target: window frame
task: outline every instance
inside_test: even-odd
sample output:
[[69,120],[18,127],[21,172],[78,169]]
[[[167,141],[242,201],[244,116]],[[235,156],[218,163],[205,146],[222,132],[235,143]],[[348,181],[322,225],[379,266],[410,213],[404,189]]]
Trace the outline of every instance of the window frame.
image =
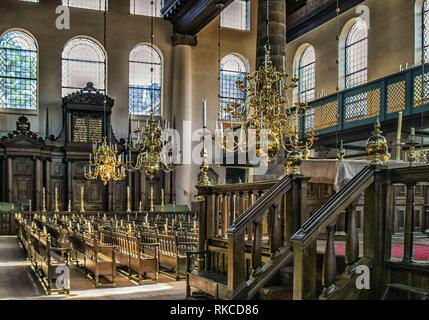
[[104,8],[101,8],[101,5],[99,9],[97,9],[89,8],[76,6],[74,5],[70,5],[70,0],[62,0],[62,5],[71,8],[84,10],[88,10],[102,12],[109,11],[109,0],[98,0],[101,4],[101,1],[104,1]]
[[[368,82],[368,68],[369,38],[367,30],[365,38],[359,40],[352,43],[353,44],[348,44],[349,37],[351,36],[351,33],[358,23],[364,23],[366,26],[366,22],[359,17],[351,26],[347,33],[345,38],[344,49],[344,54],[345,58],[344,61],[344,88],[347,90],[366,83]],[[349,63],[349,50],[363,43],[366,42],[366,64],[365,68],[361,68],[359,70],[348,73],[348,69],[350,68]],[[352,76],[364,71],[366,72],[366,81],[352,86],[348,85],[348,79]]]
[[246,3],[246,27],[245,29],[232,27],[233,26],[228,26],[223,24],[223,18],[222,18],[224,11],[228,9],[228,7],[226,7],[220,14],[220,18],[219,16],[220,22],[220,26],[227,29],[244,32],[250,32],[251,30],[251,17],[252,13],[251,6],[251,1],[249,0],[235,0],[232,2],[237,1],[241,1]]
[[[236,119],[231,119],[231,117],[227,115],[223,109],[223,100],[229,100],[231,104],[232,99],[240,101],[245,104],[247,100],[247,92],[243,93],[244,97],[241,99],[237,99],[237,97],[227,96],[222,95],[223,90],[222,83],[222,73],[226,72],[243,75],[242,79],[246,85],[246,77],[249,73],[249,64],[247,59],[240,55],[236,53],[227,53],[221,60],[219,74],[219,104],[217,112],[220,114],[220,121],[241,121]],[[240,60],[244,67],[245,71],[239,71],[223,69],[222,66],[224,64],[224,60],[230,56]],[[240,90],[237,87],[236,90]]]
[[[300,56],[298,64],[298,70],[297,68],[299,81],[298,84],[298,101],[306,103],[308,103],[315,100],[316,98],[316,56],[314,47],[312,45],[308,45],[303,51]],[[302,75],[303,70],[308,68],[311,66],[313,70],[313,72],[314,86],[313,86],[309,89],[302,91],[303,83],[301,75]],[[305,65],[303,65],[303,59],[305,55],[310,48],[313,52],[314,56],[314,60],[311,62]],[[314,91],[314,97],[311,99],[307,99],[303,100],[302,98],[302,94],[304,94],[307,98],[308,92],[313,91]]]
[[25,29],[21,28],[11,28],[6,30],[0,34],[0,39],[4,37],[5,34],[16,31],[25,33],[33,40],[36,47],[37,53],[36,51],[37,62],[36,66],[37,70],[36,85],[36,109],[9,108],[0,108],[0,113],[5,114],[17,114],[34,115],[38,115],[40,110],[40,49],[39,44],[36,38],[32,33]]
[[[130,95],[131,83],[131,63],[145,64],[152,65],[160,65],[160,99],[159,114],[154,114],[155,117],[162,117],[164,108],[164,64],[164,57],[160,49],[154,45],[146,42],[142,42],[132,47],[133,48],[129,51],[128,62],[128,111],[132,118],[145,118],[150,116],[150,109],[148,114],[136,113],[132,113]],[[145,46],[154,51],[158,55],[160,63],[145,62],[135,61],[131,61],[131,55],[134,50],[141,46]]]
[[[63,84],[64,75],[63,64],[64,60],[70,61],[74,59],[64,59],[63,55],[66,48],[68,44],[74,40],[81,39],[89,40],[95,44],[99,47],[104,56],[104,80],[103,85],[106,88],[102,89],[98,88],[94,82],[95,88],[106,95],[108,91],[108,56],[106,51],[102,44],[94,38],[83,35],[79,35],[81,36],[76,36],[68,40],[64,45],[61,52],[61,66],[60,64],[61,70],[61,96],[64,97],[63,90],[66,89],[75,89],[78,91],[83,88],[68,87],[64,87]],[[89,61],[81,61],[84,62],[91,62]],[[102,64],[101,62],[98,63]]]

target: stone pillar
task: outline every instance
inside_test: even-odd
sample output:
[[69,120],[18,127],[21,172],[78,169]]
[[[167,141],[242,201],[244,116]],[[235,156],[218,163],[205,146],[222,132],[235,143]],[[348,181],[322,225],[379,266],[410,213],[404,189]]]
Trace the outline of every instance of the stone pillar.
[[[284,58],[286,54],[286,0],[269,0],[269,18],[270,22],[269,29],[269,34],[271,49],[271,54],[272,60],[277,69],[282,70]],[[258,18],[257,41],[257,66],[263,65],[265,54],[264,47],[267,41],[267,30],[266,26],[267,16],[267,0],[258,0]]]
[[[172,116],[176,118],[176,128],[180,133],[181,139],[182,161],[191,158],[191,154],[184,147],[184,143],[190,143],[191,139],[184,127],[184,122],[188,121],[192,121],[192,55],[191,50],[197,43],[196,36],[183,35],[179,34],[174,34],[172,38],[174,47],[173,58],[173,70],[172,99],[173,103],[172,108]],[[193,185],[196,181],[196,177],[193,177],[192,163],[186,163],[176,170],[176,183],[175,187],[176,199],[176,203],[187,205],[191,208],[191,191],[194,187]]]

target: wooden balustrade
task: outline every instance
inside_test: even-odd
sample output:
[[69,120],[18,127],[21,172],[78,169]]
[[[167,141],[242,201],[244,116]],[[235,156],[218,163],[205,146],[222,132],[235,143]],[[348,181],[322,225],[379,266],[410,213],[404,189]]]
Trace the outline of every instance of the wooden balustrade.
[[[219,298],[226,299],[251,298],[263,287],[282,266],[291,261],[292,253],[286,235],[297,231],[302,217],[306,215],[305,204],[306,194],[308,179],[301,176],[289,177],[276,181],[209,187],[199,187],[199,192],[202,197],[200,219],[205,218],[207,225],[200,224],[199,245],[198,251],[193,254],[199,261],[197,271],[188,270],[187,281],[188,295],[191,287],[198,288]],[[226,273],[221,269],[226,265]],[[189,259],[193,258],[191,252]]]
[[[300,229],[291,239],[294,251],[294,284],[293,293],[294,299],[311,299],[319,297],[323,299],[351,298],[356,299],[378,299],[382,298],[385,288],[389,287],[413,285],[417,282],[424,286],[429,277],[429,268],[427,264],[422,264],[415,260],[413,256],[415,214],[416,184],[429,182],[429,166],[413,167],[390,168],[381,166],[363,170],[304,223]],[[404,253],[402,261],[391,259],[393,227],[394,195],[393,187],[398,184],[406,184],[406,203],[404,241]],[[315,255],[316,251],[310,252],[322,234],[326,237],[322,275],[322,285],[323,289],[320,295],[315,290],[316,273],[306,273],[311,255]],[[337,255],[335,251],[335,229],[338,217],[345,211],[347,223],[345,243],[345,259],[346,267],[343,273],[339,273],[337,269]],[[357,290],[355,281],[357,277],[356,270],[358,266],[366,266],[371,270],[370,279],[370,290]],[[358,199],[364,194],[363,252],[359,252],[359,243],[356,208]],[[387,283],[393,278],[392,273],[396,273],[395,279],[406,279],[402,273],[408,273],[412,270],[418,270],[407,283],[395,284]]]

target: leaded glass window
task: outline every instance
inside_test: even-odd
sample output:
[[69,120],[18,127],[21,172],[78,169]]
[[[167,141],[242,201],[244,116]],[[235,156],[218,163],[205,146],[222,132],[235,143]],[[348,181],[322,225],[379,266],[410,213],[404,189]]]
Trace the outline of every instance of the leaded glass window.
[[140,44],[133,49],[130,54],[129,69],[129,110],[131,114],[138,115],[150,115],[153,107],[154,115],[161,115],[161,102],[162,80],[162,60],[160,54],[150,46],[145,44]]
[[426,0],[423,3],[423,23],[424,27],[423,32],[423,57],[426,63],[427,61],[428,63],[429,53],[429,2]]
[[359,18],[351,28],[346,38],[345,67],[345,82],[346,88],[349,88],[357,86],[367,82],[368,51],[368,35],[367,26],[364,20]]
[[36,41],[30,35],[25,32],[16,30],[17,31],[10,31],[2,35],[0,39],[0,108],[37,110],[38,102],[38,53]]
[[62,4],[66,6],[80,8],[94,10],[103,11],[107,10],[108,5],[107,0],[62,0]]
[[301,56],[299,63],[298,77],[299,79],[299,98],[301,102],[309,102],[315,99],[315,52],[313,46],[308,46],[304,51]]
[[237,102],[244,106],[246,98],[246,93],[238,89],[236,82],[239,80],[246,82],[247,70],[245,62],[238,56],[234,54],[229,54],[223,58],[221,62],[220,75],[220,102],[219,109],[220,115],[223,120],[230,120],[230,116],[227,111],[226,111],[231,104]]
[[227,7],[222,11],[221,16],[221,26],[231,28],[242,30],[250,30],[250,2],[247,0],[236,0]]
[[154,2],[153,8],[151,4],[152,0],[130,0],[130,12],[131,14],[140,15],[150,16],[161,17],[161,11],[163,4],[164,1],[160,0],[153,0]]
[[66,96],[71,93],[73,93],[85,87],[88,82],[92,82],[96,88],[103,92],[105,91],[106,63],[106,57],[102,48],[94,41],[90,39],[82,37],[78,37],[71,40],[67,43],[63,50],[62,57],[62,95]]

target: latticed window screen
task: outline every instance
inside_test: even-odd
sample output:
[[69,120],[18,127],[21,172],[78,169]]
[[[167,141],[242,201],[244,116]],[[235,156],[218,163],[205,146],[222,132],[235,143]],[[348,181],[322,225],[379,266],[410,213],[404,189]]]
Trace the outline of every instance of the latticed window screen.
[[352,27],[349,32],[346,39],[345,66],[345,76],[346,88],[350,88],[367,82],[368,51],[368,32],[366,22],[362,19],[358,19]]
[[423,27],[424,25],[423,34],[423,40],[422,38],[423,46],[423,57],[426,62],[428,62],[429,54],[429,1],[425,0],[423,3]]
[[242,30],[250,30],[250,2],[247,0],[236,0],[223,10],[221,14],[221,26],[231,28]]
[[66,6],[79,8],[95,10],[104,11],[108,9],[108,0],[62,0],[62,4]]
[[221,62],[220,77],[220,101],[219,110],[222,120],[231,120],[230,114],[226,111],[230,105],[235,102],[239,103],[243,106],[245,102],[246,98],[246,94],[240,90],[237,86],[236,82],[239,80],[246,82],[247,70],[245,62],[238,56],[234,54],[229,54],[223,58]]
[[158,52],[149,45],[141,44],[134,48],[130,53],[129,70],[129,110],[131,114],[140,115],[150,115],[153,106],[154,115],[161,115],[161,102],[162,80],[162,62],[161,57]]
[[[163,4],[163,0],[130,0],[130,12],[131,14],[140,15],[150,16],[161,17],[161,11]],[[151,2],[155,2],[152,8]]]
[[28,34],[22,31],[9,31],[0,38],[0,108],[23,109],[36,110],[38,103],[38,53],[36,41]]
[[69,41],[64,48],[62,55],[62,95],[64,96],[77,91],[85,87],[88,82],[92,82],[96,88],[103,92],[105,91],[106,63],[106,57],[102,48],[95,42],[87,38],[79,37]]

